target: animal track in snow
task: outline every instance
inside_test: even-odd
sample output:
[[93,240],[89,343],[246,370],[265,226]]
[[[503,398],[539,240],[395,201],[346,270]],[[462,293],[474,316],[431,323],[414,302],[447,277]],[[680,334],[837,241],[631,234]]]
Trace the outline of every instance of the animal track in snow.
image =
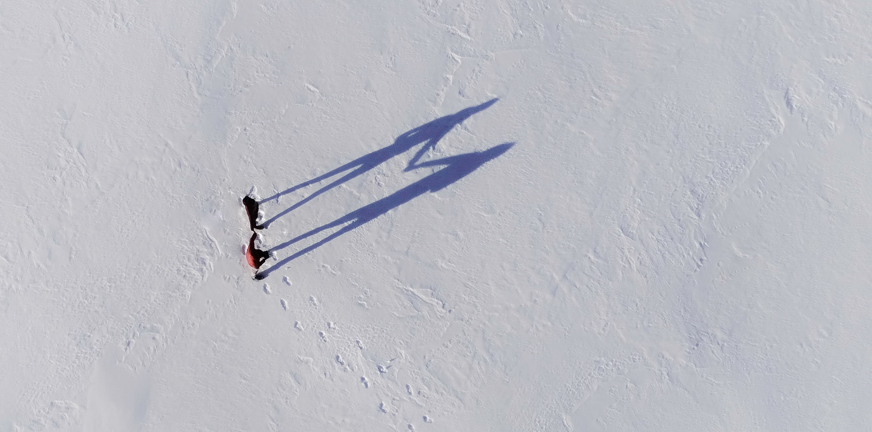
[[288,304],[286,300],[285,299],[281,299],[280,302],[282,307],[286,312],[288,309]]
[[263,286],[263,289],[266,294],[271,294],[271,290],[268,284],[265,283]]
[[284,276],[282,280],[287,286],[291,286],[293,284],[287,276]]
[[294,326],[297,330],[302,331],[304,330],[302,325],[299,321],[295,321]]

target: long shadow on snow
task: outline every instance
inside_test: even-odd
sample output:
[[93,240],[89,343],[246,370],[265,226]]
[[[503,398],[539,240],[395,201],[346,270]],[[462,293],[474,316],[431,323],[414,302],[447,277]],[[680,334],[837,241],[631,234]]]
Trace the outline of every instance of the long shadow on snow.
[[487,162],[505,153],[515,143],[504,143],[481,152],[475,152],[439,159],[419,164],[415,167],[442,166],[446,167],[384,198],[374,202],[333,221],[272,248],[270,252],[277,251],[330,228],[345,224],[342,228],[319,241],[285,258],[269,268],[257,274],[256,279],[262,279],[266,277],[272,272],[293,260],[360,226],[425,193],[438,191],[466,176]]
[[464,109],[454,114],[442,117],[407,132],[398,137],[393,144],[368,154],[343,165],[327,173],[292,187],[260,201],[261,204],[275,199],[304,187],[317,183],[345,171],[353,170],[340,178],[323,187],[264,222],[261,226],[265,228],[281,217],[320,195],[374,168],[384,162],[407,151],[418,144],[426,143],[412,158],[404,171],[408,171],[424,165],[417,165],[417,161],[430,149],[434,147],[450,130],[471,116],[493,105],[499,99],[495,98],[482,104]]

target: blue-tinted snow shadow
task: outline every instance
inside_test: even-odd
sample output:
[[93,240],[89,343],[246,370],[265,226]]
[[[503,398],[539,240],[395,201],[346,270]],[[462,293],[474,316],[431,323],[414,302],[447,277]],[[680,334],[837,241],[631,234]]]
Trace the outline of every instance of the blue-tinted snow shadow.
[[440,170],[404,188],[389,196],[372,203],[331,222],[271,248],[269,252],[275,252],[325,230],[343,225],[338,231],[280,261],[271,267],[258,273],[256,277],[262,279],[291,261],[419,196],[423,193],[437,191],[459,180],[489,161],[506,152],[514,143],[507,143],[496,146],[484,151],[464,154],[421,163],[419,161],[427,151],[434,147],[450,130],[471,116],[493,105],[499,99],[495,98],[482,104],[464,109],[454,114],[442,117],[402,134],[390,146],[380,149],[341,166],[327,173],[292,187],[260,201],[262,203],[270,201],[304,187],[317,183],[341,173],[349,172],[331,183],[323,187],[264,222],[262,226],[267,227],[274,221],[318,196],[372,169],[390,159],[409,150],[419,144],[424,144],[411,159],[404,171],[409,171],[418,168],[444,166]]
[[311,251],[356,228],[425,193],[438,191],[468,175],[489,161],[505,153],[515,143],[504,143],[481,152],[476,152],[459,155],[417,164],[416,167],[445,166],[440,170],[384,198],[365,206],[331,222],[309,231],[297,237],[273,247],[270,252],[278,251],[325,230],[343,225],[340,229],[321,240],[283,259],[271,267],[257,274],[256,279],[262,279],[291,261]]
[[471,116],[493,105],[499,99],[495,98],[482,104],[464,109],[454,114],[442,117],[400,135],[393,144],[356,159],[320,176],[299,184],[260,201],[260,205],[307,186],[320,182],[343,172],[350,171],[338,179],[322,187],[303,199],[265,221],[262,225],[265,229],[278,219],[320,195],[374,168],[390,159],[407,151],[419,144],[424,143],[408,164],[405,171],[409,171],[418,167],[417,162],[425,153],[431,149],[453,128]]

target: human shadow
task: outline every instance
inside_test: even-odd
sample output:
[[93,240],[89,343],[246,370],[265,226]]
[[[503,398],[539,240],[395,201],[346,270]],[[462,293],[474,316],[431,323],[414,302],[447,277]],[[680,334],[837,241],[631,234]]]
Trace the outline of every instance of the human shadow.
[[399,206],[427,192],[436,192],[461,179],[491,160],[505,153],[515,143],[504,143],[483,151],[464,154],[421,163],[415,167],[446,166],[438,171],[388,196],[363,207],[335,220],[278,245],[270,249],[270,253],[284,248],[325,230],[345,224],[342,228],[319,241],[283,259],[271,267],[257,274],[255,279],[262,279],[266,277],[272,272],[299,257],[366,223],[371,221]]
[[311,194],[265,221],[260,227],[267,228],[276,220],[320,195],[370,170],[392,158],[407,151],[417,145],[425,143],[413,157],[404,171],[408,171],[418,167],[417,162],[449,132],[456,126],[471,116],[493,105],[499,98],[495,98],[482,104],[464,109],[456,113],[439,118],[409,131],[399,136],[393,144],[375,151],[345,164],[329,172],[275,194],[260,201],[261,204],[273,200],[307,186],[317,183],[341,173],[352,170],[340,178],[322,187]]

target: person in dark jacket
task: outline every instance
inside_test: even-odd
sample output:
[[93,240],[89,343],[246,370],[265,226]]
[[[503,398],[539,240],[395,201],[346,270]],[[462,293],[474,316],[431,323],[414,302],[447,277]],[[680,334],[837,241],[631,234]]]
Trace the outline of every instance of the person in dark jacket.
[[262,229],[265,227],[262,225],[258,225],[257,220],[259,212],[259,203],[253,198],[249,195],[246,195],[242,201],[247,213],[249,219],[250,225],[251,230],[254,231],[256,229]]

